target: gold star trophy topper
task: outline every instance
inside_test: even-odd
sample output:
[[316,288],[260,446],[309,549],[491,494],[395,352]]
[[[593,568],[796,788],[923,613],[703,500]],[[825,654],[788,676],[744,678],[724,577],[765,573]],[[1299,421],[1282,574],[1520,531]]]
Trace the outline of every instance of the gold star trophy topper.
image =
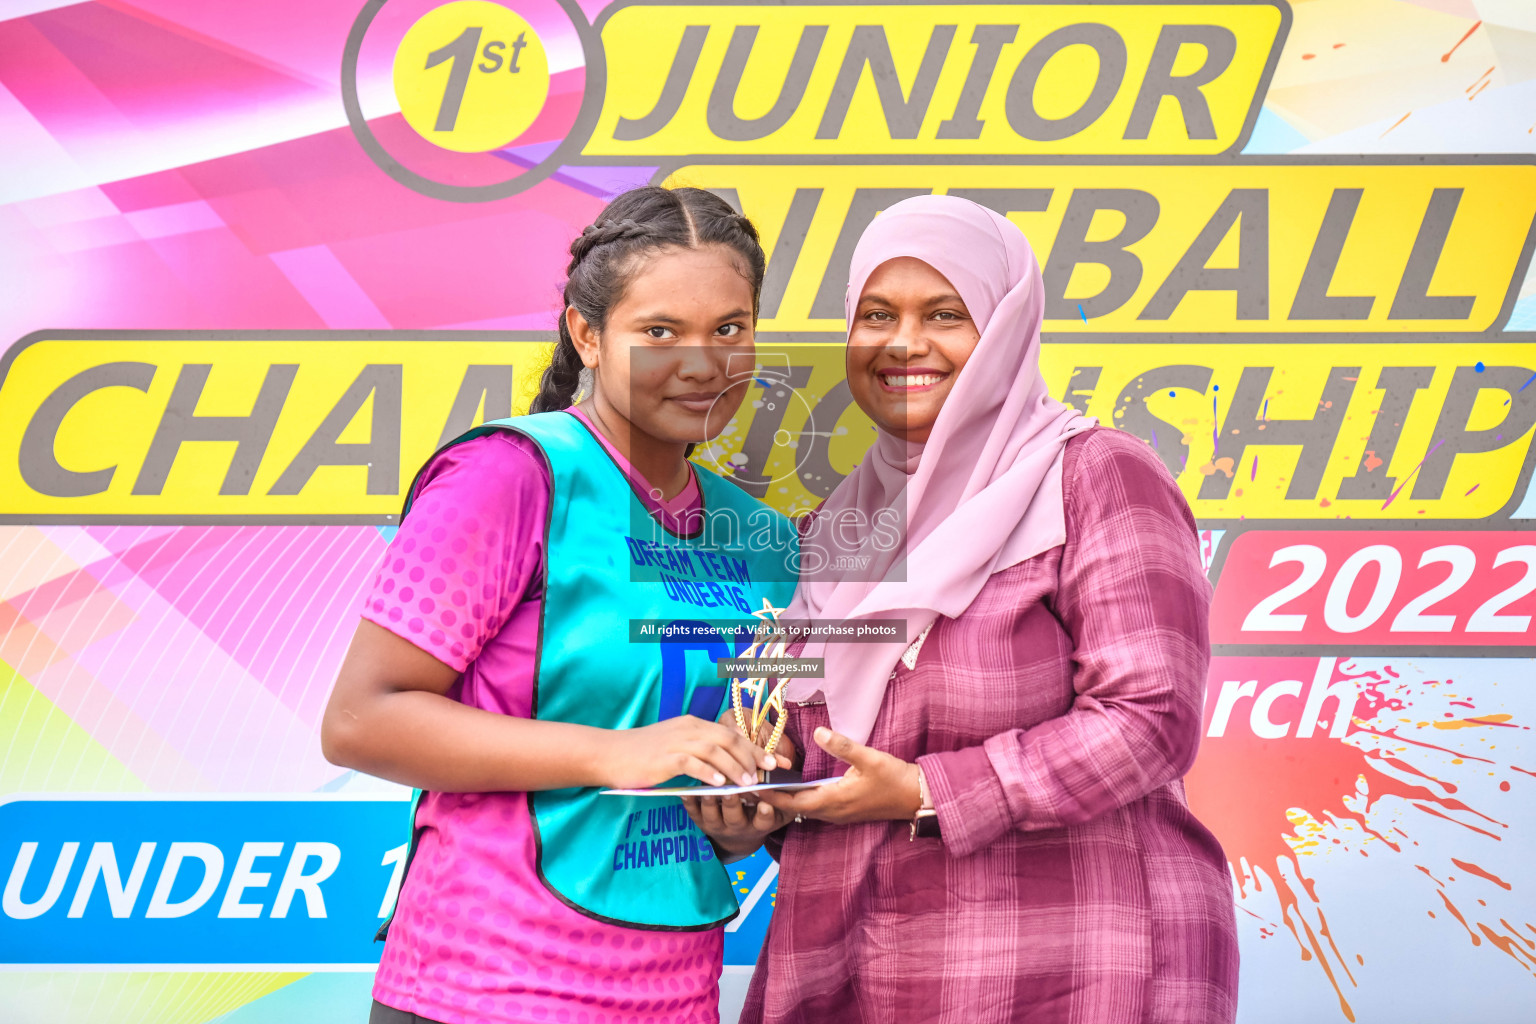
[[[781,676],[769,690],[769,679],[766,675],[746,678],[733,677],[730,684],[731,705],[735,723],[743,733],[756,742],[764,725],[771,725],[770,736],[763,749],[771,756],[783,734],[787,719],[784,703],[784,689],[790,679]],[[754,658],[760,661],[783,658],[786,647],[784,640],[776,632],[773,637],[759,636],[742,654],[743,658]],[[784,608],[775,608],[765,597],[762,609],[751,614],[765,622],[771,619],[776,624]],[[759,782],[769,782],[769,771],[758,770]],[[743,691],[751,696],[750,715],[744,706]]]

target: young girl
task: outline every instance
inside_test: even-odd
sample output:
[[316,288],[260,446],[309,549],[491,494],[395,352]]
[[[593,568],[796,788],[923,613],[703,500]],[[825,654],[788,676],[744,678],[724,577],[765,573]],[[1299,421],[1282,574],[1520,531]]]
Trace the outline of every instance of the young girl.
[[[661,643],[636,637],[640,625],[741,616],[767,599],[782,607],[794,589],[785,558],[793,533],[786,522],[733,485],[685,461],[691,445],[716,435],[738,408],[754,361],[753,332],[765,261],[753,226],[702,189],[643,188],[619,196],[572,245],[559,340],[532,414],[478,427],[433,456],[413,484],[405,515],[371,592],[324,718],[321,742],[330,761],[420,789],[407,868],[374,988],[373,1024],[550,1021],[603,1023],[716,1021],[723,924],[737,913],[731,885],[710,844],[671,800],[602,796],[599,789],[653,786],[684,775],[710,785],[750,781],[774,760],[718,718],[725,693],[711,659],[738,651],[722,639]],[[711,544],[721,516],[758,549]],[[590,372],[590,396],[571,406],[583,368]]]

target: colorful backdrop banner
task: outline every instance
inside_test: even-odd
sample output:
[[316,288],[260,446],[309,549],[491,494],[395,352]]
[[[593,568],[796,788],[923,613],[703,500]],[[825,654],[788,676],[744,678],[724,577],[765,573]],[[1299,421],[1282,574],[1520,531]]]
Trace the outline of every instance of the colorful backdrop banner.
[[[0,793],[0,1018],[34,1024],[362,1021],[380,948],[371,938],[400,885],[408,790],[328,765],[317,743],[320,713],[413,472],[439,443],[479,421],[524,411],[548,358],[567,244],[615,192],[649,182],[710,188],[755,220],[768,251],[758,361],[740,416],[696,457],[787,512],[815,506],[855,465],[872,437],[842,378],[842,300],[853,243],[879,211],[912,194],[957,193],[1004,213],[1028,234],[1045,271],[1045,380],[1069,405],[1145,440],[1173,473],[1195,512],[1215,593],[1204,739],[1187,794],[1229,855],[1243,952],[1240,1021],[1528,1021],[1536,988],[1536,498],[1529,487],[1536,456],[1536,6],[1516,0],[1347,0],[1049,3],[602,3],[585,0],[92,0],[11,0],[0,9]],[[732,1022],[773,908],[777,867],[762,854],[731,867],[743,913],[727,927],[722,1014]]]

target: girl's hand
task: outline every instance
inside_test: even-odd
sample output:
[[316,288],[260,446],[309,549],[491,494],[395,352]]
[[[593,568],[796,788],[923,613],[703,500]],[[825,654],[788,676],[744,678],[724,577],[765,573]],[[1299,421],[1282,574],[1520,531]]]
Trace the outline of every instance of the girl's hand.
[[[792,740],[786,734],[781,736],[773,751],[776,761],[775,768],[797,770],[801,767],[803,760],[800,752]],[[733,711],[728,707],[717,720],[722,724],[732,728],[737,728]],[[772,727],[765,723],[756,739],[758,746],[763,746],[771,736]]]
[[862,745],[825,727],[815,730],[814,739],[821,748],[850,765],[840,782],[798,792],[765,791],[758,795],[791,820],[798,815],[838,824],[885,820],[912,820],[921,805],[917,765]]
[[786,734],[781,736],[773,752],[777,762],[776,767],[784,769],[800,770],[803,764],[803,756],[794,743]]
[[682,797],[682,803],[695,824],[723,850],[735,858],[745,857],[759,849],[767,835],[789,823],[793,818],[762,802],[754,803],[738,795],[722,797]]
[[773,768],[777,762],[733,727],[685,715],[635,729],[608,732],[600,758],[601,785],[611,788],[643,788],[657,786],[682,774],[712,787],[733,784],[750,785],[757,782],[757,770]]

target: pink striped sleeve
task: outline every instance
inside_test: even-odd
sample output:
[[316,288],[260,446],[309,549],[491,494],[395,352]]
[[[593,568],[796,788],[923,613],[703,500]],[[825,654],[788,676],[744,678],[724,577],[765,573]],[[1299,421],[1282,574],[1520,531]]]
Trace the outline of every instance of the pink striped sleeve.
[[1194,517],[1165,467],[1144,443],[1119,431],[1099,430],[1069,448],[1066,469],[1067,542],[1061,565],[1055,608],[1073,643],[1075,701],[1067,713],[1030,728],[1004,731],[979,746],[920,758],[934,796],[946,848],[963,855],[986,846],[1011,829],[1049,829],[1082,823],[1136,800],[1185,774],[1197,751],[1209,647],[1207,621],[1211,591],[1200,562]]

